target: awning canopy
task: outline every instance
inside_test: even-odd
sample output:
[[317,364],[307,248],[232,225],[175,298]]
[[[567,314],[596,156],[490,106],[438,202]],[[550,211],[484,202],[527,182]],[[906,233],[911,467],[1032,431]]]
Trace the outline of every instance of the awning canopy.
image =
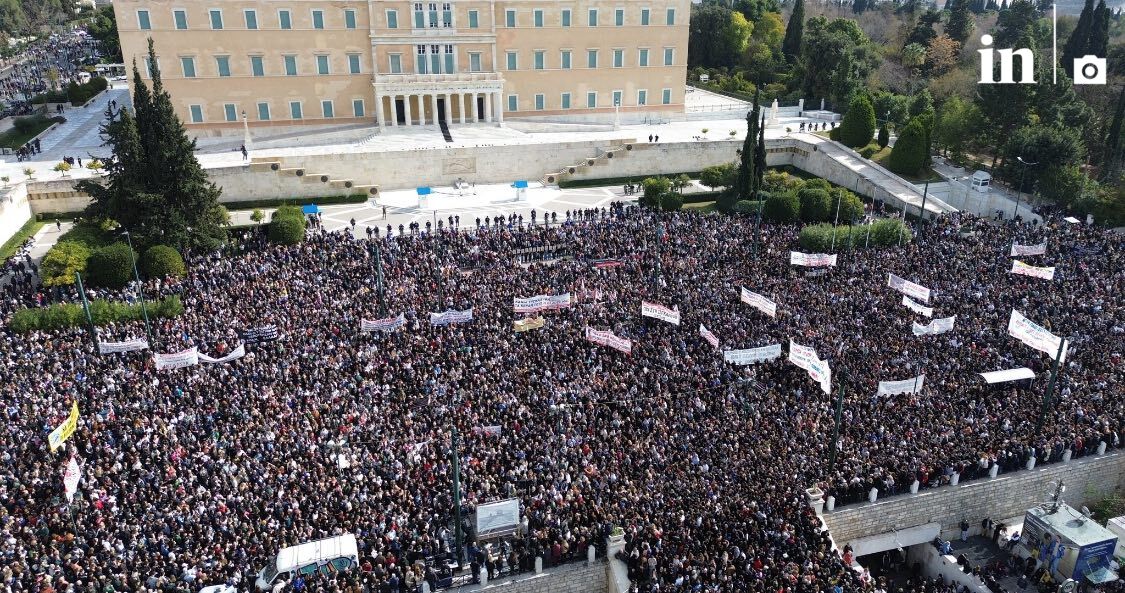
[[1024,367],[1010,369],[990,372],[980,374],[985,380],[989,384],[1013,381],[1034,378],[1035,374],[1031,369]]
[[320,211],[317,205],[313,204],[309,204],[302,207],[302,212],[307,215],[312,214],[318,214]]
[[528,182],[525,180],[516,180],[512,185],[513,188],[524,189],[528,187]]

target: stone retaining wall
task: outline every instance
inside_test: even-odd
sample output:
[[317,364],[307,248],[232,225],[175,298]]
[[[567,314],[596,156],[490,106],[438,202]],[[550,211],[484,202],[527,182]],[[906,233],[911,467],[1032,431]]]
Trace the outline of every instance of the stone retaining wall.
[[943,531],[956,528],[963,517],[976,526],[985,516],[1000,520],[1023,515],[1026,510],[1045,501],[1050,483],[1061,478],[1067,487],[1063,499],[1076,508],[1092,503],[1108,494],[1125,491],[1125,452],[1115,451],[1102,456],[1081,458],[1067,463],[1055,463],[1030,470],[1023,470],[968,482],[957,485],[924,490],[915,495],[905,494],[870,503],[855,504],[824,513],[823,517],[835,542],[842,547],[851,540],[933,522],[940,523]]

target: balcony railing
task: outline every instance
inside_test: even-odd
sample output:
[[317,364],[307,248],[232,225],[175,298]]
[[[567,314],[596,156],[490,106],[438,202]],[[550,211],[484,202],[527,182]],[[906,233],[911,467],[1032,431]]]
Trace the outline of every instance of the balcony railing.
[[503,76],[497,72],[463,72],[450,74],[416,74],[412,73],[396,74],[376,74],[376,82],[397,83],[437,83],[460,82],[503,82]]

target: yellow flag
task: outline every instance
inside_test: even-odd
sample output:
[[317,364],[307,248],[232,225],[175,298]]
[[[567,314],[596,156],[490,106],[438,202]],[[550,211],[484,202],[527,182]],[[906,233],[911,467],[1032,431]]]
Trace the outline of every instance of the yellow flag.
[[76,430],[79,417],[79,410],[77,402],[74,401],[69,416],[64,422],[50,433],[49,438],[49,443],[51,452],[56,451]]
[[514,332],[522,332],[536,329],[544,327],[545,323],[545,318],[541,317],[532,318],[516,320],[513,322]]

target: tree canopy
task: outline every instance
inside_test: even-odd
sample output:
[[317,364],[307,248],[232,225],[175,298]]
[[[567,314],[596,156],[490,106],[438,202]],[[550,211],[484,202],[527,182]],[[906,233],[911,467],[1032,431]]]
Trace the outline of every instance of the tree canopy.
[[151,65],[151,92],[133,63],[134,112],[107,108],[107,121],[102,127],[102,135],[114,154],[107,164],[105,179],[83,180],[77,187],[91,196],[92,201],[87,211],[88,216],[114,220],[131,233],[135,244],[142,246],[165,244],[181,249],[191,246],[215,249],[225,238],[222,209],[217,203],[221,190],[209,181],[194,155],[195,141],[189,138],[163,85],[153,43],[149,40],[149,58]]

